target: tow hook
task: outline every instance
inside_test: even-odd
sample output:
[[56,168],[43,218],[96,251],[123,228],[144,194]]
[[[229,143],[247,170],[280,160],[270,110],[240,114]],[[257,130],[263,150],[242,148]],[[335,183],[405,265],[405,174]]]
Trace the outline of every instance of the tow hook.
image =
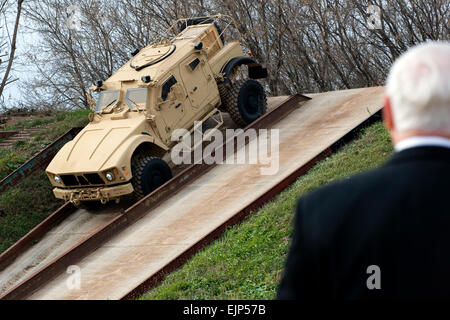
[[72,194],[71,192],[69,201],[75,205],[76,206],[80,205],[80,201],[77,197],[76,198],[74,193],[73,192]]

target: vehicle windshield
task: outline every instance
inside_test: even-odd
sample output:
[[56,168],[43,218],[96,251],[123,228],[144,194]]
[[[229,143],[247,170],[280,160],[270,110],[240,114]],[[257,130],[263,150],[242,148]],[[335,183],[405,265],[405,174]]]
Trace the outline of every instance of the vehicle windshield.
[[134,111],[139,110],[145,110],[146,106],[147,96],[147,88],[137,88],[133,89],[128,89],[127,91],[125,100],[130,109],[130,110]]
[[120,94],[120,90],[113,90],[111,91],[104,91],[100,92],[96,106],[96,112],[99,113],[103,111],[106,111],[107,108],[116,104],[119,99]]

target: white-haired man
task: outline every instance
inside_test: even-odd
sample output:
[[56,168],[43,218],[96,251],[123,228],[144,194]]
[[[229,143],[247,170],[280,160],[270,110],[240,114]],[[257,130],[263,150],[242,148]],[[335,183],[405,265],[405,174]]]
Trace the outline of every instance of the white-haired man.
[[450,298],[450,68],[450,42],[427,42],[409,50],[395,62],[388,77],[383,115],[396,151],[393,157],[382,167],[324,187],[299,200],[296,213],[294,234],[283,277],[278,293],[278,299],[348,298]]

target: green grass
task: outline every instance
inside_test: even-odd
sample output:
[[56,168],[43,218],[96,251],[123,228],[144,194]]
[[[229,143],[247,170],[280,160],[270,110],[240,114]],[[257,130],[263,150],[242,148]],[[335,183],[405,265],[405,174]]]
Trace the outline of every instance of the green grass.
[[52,192],[52,187],[45,173],[39,172],[23,180],[16,186],[4,192],[0,196],[0,253],[5,250],[47,217],[50,213],[63,204],[63,201],[56,199]]
[[[17,185],[0,194],[0,254],[18,240],[43,220],[58,207],[64,202],[56,199],[52,192],[52,187],[47,177],[43,171],[40,171],[23,180]],[[9,130],[25,128],[32,128],[41,126],[45,124],[45,129],[36,133],[32,141],[17,141],[10,148],[0,148],[0,179],[2,179],[21,165],[30,157],[38,151],[46,146],[72,127],[83,126],[87,124],[87,118],[88,110],[79,110],[70,112],[60,112],[51,118],[30,120],[20,122],[9,128]]]
[[91,111],[86,109],[79,109],[81,110],[67,111],[57,111],[51,116],[35,118],[27,120],[23,120],[16,123],[12,125],[7,127],[6,130],[12,130],[10,131],[27,129],[34,128],[52,128],[52,124],[57,124],[63,127],[69,125],[76,126],[81,124],[85,125],[87,122],[87,114]]
[[54,118],[52,117],[44,117],[40,118],[36,118],[29,120],[24,120],[20,121],[13,125],[9,127],[9,130],[20,130],[32,128],[40,128],[44,126],[53,122],[54,122]]
[[294,208],[298,198],[306,193],[334,180],[344,178],[356,173],[379,166],[391,155],[392,149],[389,136],[382,123],[377,122],[362,131],[357,139],[342,148],[335,154],[321,161],[304,176],[300,178],[292,185],[240,224],[231,227],[217,240],[198,253],[180,268],[166,277],[159,285],[142,296],[141,299],[274,299],[281,276],[290,241]]
[[12,150],[12,148],[0,148],[0,179],[2,179],[8,175],[11,172],[17,169],[26,159],[26,157]]

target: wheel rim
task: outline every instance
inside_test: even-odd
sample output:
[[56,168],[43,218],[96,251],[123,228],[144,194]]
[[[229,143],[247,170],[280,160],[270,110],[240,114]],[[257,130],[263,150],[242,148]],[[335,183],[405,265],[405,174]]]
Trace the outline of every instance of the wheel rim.
[[142,178],[140,182],[144,196],[152,192],[156,189],[162,185],[172,177],[171,171],[167,164],[160,159],[153,159],[147,163],[144,168]]
[[167,177],[165,173],[163,172],[163,168],[152,168],[143,182],[145,184],[143,189],[146,194],[150,193],[166,182],[170,177]]
[[249,113],[253,115],[258,113],[260,108],[259,103],[259,99],[257,93],[253,92],[247,97],[246,106],[248,107],[246,108]]
[[261,116],[263,112],[263,107],[262,98],[263,92],[261,92],[261,88],[256,84],[251,83],[244,90],[239,93],[238,106],[239,104],[239,111],[242,116],[247,123],[249,123],[255,120]]
[[156,187],[164,183],[163,177],[159,172],[155,172],[157,173],[153,174],[150,180],[151,184],[151,186],[156,186]]

